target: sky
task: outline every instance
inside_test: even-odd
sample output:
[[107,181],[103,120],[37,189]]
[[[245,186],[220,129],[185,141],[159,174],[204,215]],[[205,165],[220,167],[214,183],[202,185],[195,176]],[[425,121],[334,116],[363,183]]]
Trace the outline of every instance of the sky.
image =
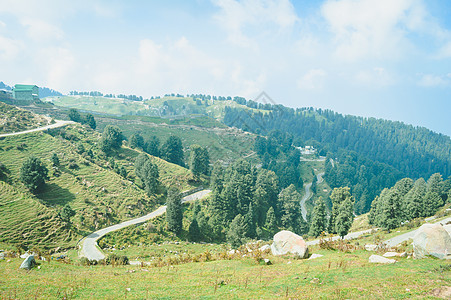
[[121,94],[135,94],[145,98],[169,93],[238,96],[255,99],[264,91],[276,103],[292,107],[313,107],[333,110],[341,113],[401,121],[451,136],[451,0],[328,0],[324,1],[302,0],[186,0],[150,1],[86,0],[71,1],[61,0],[0,0],[0,80],[7,84],[28,83],[51,88],[66,93],[72,90]]

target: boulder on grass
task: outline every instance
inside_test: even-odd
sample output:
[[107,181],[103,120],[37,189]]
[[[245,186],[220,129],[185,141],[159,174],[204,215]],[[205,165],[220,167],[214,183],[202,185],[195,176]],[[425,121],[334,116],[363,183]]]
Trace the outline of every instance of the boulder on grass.
[[271,251],[273,255],[284,255],[290,253],[297,255],[301,258],[306,258],[308,255],[308,247],[306,243],[302,237],[290,231],[281,231],[274,235],[273,242],[271,246]]
[[369,258],[369,262],[372,263],[376,263],[387,264],[396,263],[396,260],[392,259],[389,259],[379,255],[371,255]]
[[416,232],[413,238],[414,258],[420,259],[430,255],[440,259],[450,258],[451,252],[451,237],[449,233],[444,229],[442,225],[438,224],[423,224]]
[[20,269],[24,269],[29,270],[33,268],[36,264],[35,257],[34,259],[34,255],[29,255],[22,263],[20,267]]

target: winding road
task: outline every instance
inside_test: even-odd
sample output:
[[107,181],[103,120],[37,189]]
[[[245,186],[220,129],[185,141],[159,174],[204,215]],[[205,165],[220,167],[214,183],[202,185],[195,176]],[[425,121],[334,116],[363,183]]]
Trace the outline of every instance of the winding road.
[[[311,190],[312,182],[305,185],[305,193],[303,197],[302,197],[300,201],[301,209],[302,216],[305,221],[307,221],[307,210],[305,206],[306,201],[308,201],[313,195],[312,191]],[[326,173],[322,172],[318,174],[317,175],[317,184],[319,184],[323,182],[323,180],[322,176]]]
[[72,121],[56,120],[55,121],[55,122],[56,123],[45,126],[28,130],[23,131],[19,132],[10,133],[0,134],[0,138],[3,137],[19,135],[24,134],[41,131],[65,126],[69,124],[73,124],[76,123]]
[[[161,215],[166,212],[166,206],[162,206],[154,211],[144,216],[140,217],[107,227],[94,232],[82,239],[79,244],[80,248],[79,257],[85,257],[91,260],[100,260],[106,257],[98,247],[97,242],[100,238],[111,232],[119,230],[132,225],[143,223],[151,219]],[[209,194],[212,190],[205,189],[182,198],[182,203],[197,200],[202,198]]]

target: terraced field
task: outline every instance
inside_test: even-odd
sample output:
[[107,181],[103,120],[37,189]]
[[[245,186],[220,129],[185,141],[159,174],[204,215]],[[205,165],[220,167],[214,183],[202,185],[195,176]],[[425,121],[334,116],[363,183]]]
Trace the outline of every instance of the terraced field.
[[[65,128],[53,129],[48,133],[42,132],[6,137],[0,140],[0,160],[7,168],[6,182],[1,182],[0,197],[0,223],[1,241],[31,245],[40,245],[51,249],[55,244],[74,245],[77,239],[88,232],[134,217],[143,215],[164,201],[164,194],[148,196],[140,187],[141,182],[135,177],[133,161],[140,152],[124,147],[113,157],[114,164],[125,167],[127,174],[126,179],[115,172],[111,165],[111,158],[106,157],[97,147],[96,143],[99,139],[99,134],[76,123]],[[48,167],[50,179],[42,190],[35,195],[31,194],[19,180],[20,169],[25,159],[32,155],[38,157]],[[163,185],[176,185],[182,190],[188,190],[194,187],[191,183],[192,176],[189,170],[153,157],[152,158],[159,168],[161,176],[160,180]],[[61,220],[58,214],[67,203],[77,212],[71,219],[71,226]],[[58,172],[52,168],[51,157],[53,153],[57,154],[61,163]],[[88,149],[92,151],[92,157],[87,154]],[[80,149],[81,145],[85,149],[84,153]]]

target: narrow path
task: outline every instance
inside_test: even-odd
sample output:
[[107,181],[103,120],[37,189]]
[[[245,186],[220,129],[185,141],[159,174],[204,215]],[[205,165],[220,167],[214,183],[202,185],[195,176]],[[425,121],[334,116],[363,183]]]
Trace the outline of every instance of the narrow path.
[[[305,193],[303,197],[302,197],[300,201],[301,209],[301,213],[304,220],[307,221],[307,210],[305,204],[313,195],[312,191],[311,190],[312,182],[307,184],[306,184],[304,188],[305,188]],[[326,173],[322,172],[318,174],[317,175],[317,182],[318,184],[323,182],[323,180],[322,176]]]
[[[401,234],[390,239],[384,241],[383,243],[390,247],[394,247],[407,240],[412,239],[418,229],[419,228],[416,229],[411,231],[403,234]],[[364,234],[370,233],[374,230],[379,230],[379,228],[373,228],[375,229],[370,229],[361,231],[348,233],[349,234],[344,237],[345,240],[354,239]],[[449,222],[451,222],[451,216],[440,221],[431,224],[440,224],[444,225]],[[311,246],[312,245],[316,245],[319,243],[319,239],[314,240],[310,241],[309,242],[308,240],[307,245]],[[338,240],[341,238],[338,236],[333,236],[331,239],[334,241]]]
[[[166,212],[166,206],[162,206],[154,211],[144,216],[140,217],[101,229],[87,236],[81,240],[80,245],[80,256],[85,257],[91,260],[100,260],[106,257],[98,247],[97,242],[100,238],[111,232],[119,230],[132,225],[143,223],[151,219],[161,215]],[[182,199],[182,203],[197,200],[202,198],[210,193],[212,191],[207,189],[208,190],[202,190],[193,194],[186,196]]]
[[49,129],[61,127],[65,126],[69,124],[73,124],[74,123],[73,121],[55,120],[55,122],[56,123],[45,126],[28,130],[23,131],[19,132],[10,133],[0,134],[0,137],[3,137],[12,136],[30,133],[34,132],[43,131]]
[[[383,242],[388,246],[393,247],[394,247],[398,245],[403,242],[413,238],[418,229],[416,229],[411,231],[394,237]],[[451,221],[451,216],[440,221],[431,224],[440,224],[445,225],[446,223]]]

